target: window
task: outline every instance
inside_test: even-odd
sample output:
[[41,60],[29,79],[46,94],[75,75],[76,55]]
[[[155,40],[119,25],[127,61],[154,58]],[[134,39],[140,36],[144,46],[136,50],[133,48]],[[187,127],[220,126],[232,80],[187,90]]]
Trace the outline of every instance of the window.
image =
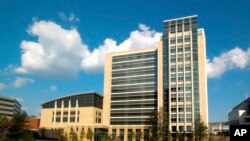
[[170,38],[170,44],[175,44],[176,42],[176,41],[175,37],[171,37],[173,38]]
[[61,122],[61,118],[60,117],[56,117],[56,122]]
[[170,31],[171,33],[175,33],[175,30],[176,26],[175,25],[171,25],[170,27]]
[[192,100],[192,94],[190,93],[186,93],[186,102],[191,102]]
[[178,92],[183,92],[184,90],[184,86],[183,85],[179,85],[178,88]]
[[68,115],[68,111],[64,111],[63,114],[64,115]]
[[191,105],[187,105],[186,108],[186,112],[192,112],[192,106]]
[[178,62],[182,62],[183,60],[183,54],[178,54]]
[[173,45],[170,49],[170,53],[176,53],[176,47],[174,46]]
[[63,117],[63,122],[68,122],[68,118],[67,117]]
[[186,131],[188,132],[192,132],[192,127],[190,126],[186,126]]
[[178,72],[183,72],[183,65],[178,65]]
[[185,72],[185,80],[187,81],[191,81],[191,72],[187,72],[186,74]]
[[184,112],[184,106],[183,105],[179,105],[178,108],[179,113],[180,112]]
[[190,29],[190,25],[189,22],[185,22],[184,25],[184,31],[188,31]]
[[178,53],[183,52],[183,46],[178,46],[177,49]]
[[176,86],[174,85],[175,86],[171,86],[171,92],[176,92]]
[[171,94],[171,102],[176,102],[176,94]]
[[186,91],[192,91],[192,85],[190,84],[186,84]]
[[75,117],[70,117],[70,122],[75,122]]
[[178,73],[178,81],[183,81],[184,79],[183,73]]
[[190,61],[191,60],[191,56],[190,53],[185,53],[185,61]]
[[176,68],[175,65],[171,65],[171,72],[176,72]]
[[178,102],[184,102],[184,94],[182,93],[178,93]]
[[178,37],[177,38],[177,43],[182,43],[183,42],[183,38],[184,37],[180,36]]
[[176,82],[176,74],[171,74],[171,82]]
[[176,61],[176,55],[171,55],[170,58],[171,63],[177,62]]
[[185,69],[185,71],[191,71],[191,65],[190,64],[186,64]]
[[178,32],[182,32],[182,23],[178,23],[177,26],[177,30]]
[[179,114],[179,118],[178,119],[179,123],[184,123],[185,120],[184,115],[185,114]]
[[177,118],[177,115],[175,114],[171,114],[171,122],[176,123],[177,119],[176,121]]
[[186,42],[190,42],[190,35],[186,35],[184,38],[185,43]]
[[[192,114],[186,114],[186,122],[188,123],[192,123]],[[187,130],[188,131],[189,131],[188,127]]]
[[[184,132],[184,126],[179,126],[179,132]],[[184,122],[184,121],[183,120],[183,122]]]
[[171,108],[171,112],[177,112],[177,108],[176,105],[172,105]]
[[185,52],[189,52],[190,50],[190,45],[188,44],[186,45],[185,46]]

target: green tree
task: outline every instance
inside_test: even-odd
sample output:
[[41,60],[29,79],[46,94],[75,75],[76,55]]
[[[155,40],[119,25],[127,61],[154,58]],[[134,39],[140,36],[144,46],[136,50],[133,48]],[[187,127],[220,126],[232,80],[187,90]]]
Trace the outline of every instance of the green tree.
[[19,113],[14,114],[14,115],[11,121],[11,126],[9,130],[11,133],[18,133],[23,132],[25,123],[27,119],[28,116],[26,112],[24,111],[22,111]]
[[149,130],[150,128],[151,135],[150,140],[155,141],[164,141],[169,139],[164,136],[168,135],[168,115],[167,113],[163,111],[162,107],[159,111],[152,111],[149,118],[146,121],[146,125],[147,123]]
[[57,129],[54,131],[57,136],[59,140],[60,141],[62,141],[64,137],[64,132],[62,128],[58,128],[60,129]]
[[7,131],[11,126],[10,121],[6,116],[0,115],[0,134],[7,132]]
[[77,141],[78,139],[76,132],[75,133],[73,129],[72,128],[70,134],[69,132],[70,140],[73,141]]
[[200,120],[200,118],[196,120],[194,124],[194,133],[195,141],[199,141],[205,138],[207,134],[207,129],[208,129],[206,125],[203,121]]
[[84,129],[83,127],[80,133],[80,141],[82,141],[85,135]]
[[66,131],[64,134],[63,141],[68,141],[68,133]]
[[88,140],[92,141],[93,135],[93,131],[89,128],[88,127],[87,135],[87,139],[90,139]]
[[35,137],[34,139],[33,134],[32,132],[24,132],[23,134],[18,141],[35,141]]

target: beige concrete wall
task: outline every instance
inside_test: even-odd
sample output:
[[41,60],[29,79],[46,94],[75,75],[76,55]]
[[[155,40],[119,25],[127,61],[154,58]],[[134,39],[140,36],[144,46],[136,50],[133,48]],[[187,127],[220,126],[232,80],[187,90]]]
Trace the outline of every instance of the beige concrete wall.
[[[77,108],[72,108],[69,110],[69,108],[59,108],[55,111],[54,112],[54,108],[44,109],[41,110],[41,117],[40,128],[63,128],[69,126],[78,126],[86,124],[88,125],[97,124],[102,124],[96,122],[96,117],[98,117],[98,112],[101,112],[101,116],[102,114],[102,109],[101,109],[94,107],[78,107],[77,110],[75,109]],[[79,112],[79,121],[78,123],[76,119],[76,122],[52,122],[53,112],[56,114],[56,111],[75,111],[77,116],[77,111],[80,111]],[[102,118],[101,120],[103,120]]]
[[163,102],[164,104],[163,99],[164,101],[163,96],[164,92],[163,87],[163,43],[161,40],[158,47],[158,110],[159,112],[160,108],[163,108]]
[[111,104],[110,106],[111,100],[111,87],[112,71],[112,53],[108,53],[108,55],[107,53],[105,57],[104,74],[104,90],[103,107],[103,124],[105,125],[109,125],[110,123],[110,108]]
[[198,57],[199,63],[198,61],[199,69],[199,83],[200,101],[200,113],[202,121],[204,121],[208,126],[208,109],[207,92],[207,80],[206,63],[206,41],[205,36],[204,29],[198,29]]

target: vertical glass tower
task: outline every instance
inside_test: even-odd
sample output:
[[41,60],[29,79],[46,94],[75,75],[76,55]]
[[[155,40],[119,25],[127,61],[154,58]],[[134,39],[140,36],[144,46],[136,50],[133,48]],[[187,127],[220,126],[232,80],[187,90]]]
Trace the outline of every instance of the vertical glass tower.
[[205,38],[204,29],[197,29],[197,15],[192,16],[168,20],[164,21],[163,46],[163,73],[164,81],[163,85],[164,91],[164,108],[169,114],[169,127],[170,131],[175,132],[191,132],[193,128],[194,121],[200,118],[206,123],[208,119],[207,116],[207,100],[206,77],[206,69]]

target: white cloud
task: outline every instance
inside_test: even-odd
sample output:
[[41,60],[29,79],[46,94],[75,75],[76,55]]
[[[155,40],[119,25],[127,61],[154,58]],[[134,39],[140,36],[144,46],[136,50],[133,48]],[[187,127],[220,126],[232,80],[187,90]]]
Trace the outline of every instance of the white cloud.
[[24,100],[20,98],[16,97],[11,97],[14,98],[18,101],[20,102],[24,102]]
[[29,27],[28,32],[29,34],[34,35],[38,37],[38,42],[30,41],[22,41],[21,46],[22,51],[21,66],[16,69],[16,72],[21,73],[32,74],[53,77],[72,77],[77,76],[78,72],[82,70],[89,72],[101,71],[103,68],[105,53],[112,51],[120,51],[133,49],[140,48],[153,47],[157,46],[158,42],[160,41],[161,33],[151,30],[146,26],[142,24],[139,24],[139,29],[131,32],[129,38],[125,40],[121,43],[117,45],[116,41],[110,38],[105,39],[104,44],[96,48],[92,52],[88,49],[87,45],[83,44],[79,33],[75,28],[71,29],[64,29],[59,25],[53,22],[49,21],[34,21],[34,23]]
[[5,89],[7,86],[3,83],[0,82],[0,90]]
[[80,64],[82,59],[88,51],[86,45],[83,45],[79,34],[75,28],[67,30],[63,28],[59,25],[49,21],[35,21],[33,25],[29,27],[28,31],[29,33],[38,37],[38,42],[28,41],[22,41],[21,46],[22,52],[21,67],[17,68],[15,72],[22,73],[29,73],[38,75],[60,77],[72,77],[77,75],[77,73],[80,69]]
[[58,89],[56,85],[52,85],[50,88],[51,91],[53,92],[58,90]]
[[102,70],[104,62],[105,53],[107,53],[113,51],[121,51],[134,49],[141,48],[153,47],[157,47],[158,44],[160,40],[161,35],[162,34],[153,30],[148,30],[151,29],[143,24],[139,24],[139,30],[134,30],[136,31],[131,32],[129,38],[123,41],[121,44],[117,45],[117,42],[114,40],[110,38],[107,38],[104,42],[104,44],[99,47],[94,49],[94,51],[87,56],[87,57],[82,60],[82,65],[81,63],[82,69],[83,67],[85,71],[93,72],[91,71],[98,71]]
[[66,16],[66,14],[62,12],[59,12],[59,17],[63,20],[72,22],[70,21],[79,21],[81,20],[77,17],[72,13],[71,12],[69,16]]
[[29,78],[17,77],[15,81],[14,80],[13,85],[15,88],[19,88],[27,84],[28,83],[33,83],[34,81],[34,80]]
[[244,69],[249,65],[250,61],[250,48],[246,51],[245,51],[238,47],[235,48],[230,50],[226,52],[223,52],[220,56],[216,57],[213,58],[211,62],[211,60],[207,60],[207,74],[209,78],[217,78],[221,76],[222,74],[228,70],[239,68],[240,69]]

